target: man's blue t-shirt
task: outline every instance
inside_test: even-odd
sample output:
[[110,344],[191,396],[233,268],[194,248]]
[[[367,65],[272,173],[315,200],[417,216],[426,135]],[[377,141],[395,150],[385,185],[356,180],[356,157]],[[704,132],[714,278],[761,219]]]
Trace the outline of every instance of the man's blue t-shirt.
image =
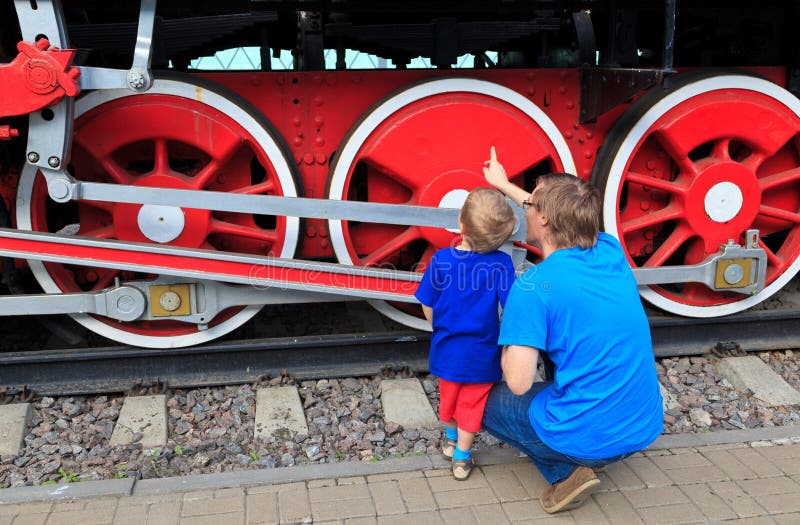
[[544,443],[558,452],[584,459],[603,459],[640,450],[656,439],[663,429],[662,401],[656,374],[649,326],[630,267],[617,240],[602,232],[596,245],[589,249],[574,248],[558,250],[521,276],[512,287],[504,313],[499,341],[503,345],[520,345],[534,347],[547,354],[556,366],[554,382],[533,398],[528,411],[532,426]]
[[501,380],[500,353],[498,344],[499,326],[499,314],[498,305],[504,305],[515,276],[513,264],[509,255],[499,251],[482,254],[445,247],[434,254],[415,295],[421,303],[433,309],[433,330],[430,353],[430,372],[442,378],[454,382],[467,383],[495,382]]

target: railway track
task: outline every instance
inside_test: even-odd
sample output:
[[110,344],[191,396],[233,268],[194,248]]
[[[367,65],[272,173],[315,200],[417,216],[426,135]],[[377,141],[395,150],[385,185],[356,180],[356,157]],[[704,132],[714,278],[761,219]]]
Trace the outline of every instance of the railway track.
[[[121,346],[109,346],[96,348],[19,351],[0,353],[0,385],[18,389],[23,386],[39,395],[62,395],[125,391],[137,385],[159,385],[173,388],[247,383],[285,374],[297,379],[308,379],[374,375],[387,368],[408,368],[415,372],[427,372],[428,333],[416,331],[388,332],[249,339],[220,342],[180,349],[145,349]],[[800,313],[794,309],[749,312],[715,319],[689,319],[664,315],[650,315],[655,357],[665,357],[703,354],[715,349],[725,352],[774,350],[800,347],[800,335],[797,330]]]

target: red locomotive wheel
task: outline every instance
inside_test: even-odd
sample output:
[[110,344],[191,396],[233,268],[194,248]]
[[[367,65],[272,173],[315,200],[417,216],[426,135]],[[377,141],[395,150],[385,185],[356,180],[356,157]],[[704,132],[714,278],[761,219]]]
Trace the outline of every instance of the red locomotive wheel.
[[[401,90],[374,106],[350,132],[332,168],[329,184],[329,198],[450,208],[460,208],[470,189],[486,185],[482,172],[483,163],[488,157],[490,146],[495,145],[511,179],[520,186],[532,189],[536,175],[556,170],[574,172],[574,163],[564,140],[552,121],[528,99],[505,87],[485,81],[459,78],[430,81]],[[339,261],[349,264],[423,271],[435,250],[448,246],[455,241],[455,234],[442,229],[332,220],[330,226],[332,244]],[[419,329],[429,328],[418,307],[372,300],[373,307],[394,320]]]
[[[217,91],[194,83],[161,79],[146,95],[136,95],[124,90],[93,92],[77,102],[73,154],[69,170],[77,180],[153,187],[296,196],[293,162],[288,162],[277,134],[255,112]],[[49,199],[44,178],[33,169],[23,174],[19,190],[25,204],[18,208],[18,222],[23,230],[70,233],[87,237],[162,244],[231,252],[292,257],[298,240],[298,219],[174,207],[85,201],[58,205]],[[187,346],[214,339],[238,327],[259,311],[259,307],[236,307],[222,312],[205,327],[171,320],[158,320],[121,323],[105,318],[81,315],[74,318],[97,333],[124,343],[152,347]],[[46,292],[96,291],[114,284],[115,278],[125,281],[154,278],[130,272],[31,261],[33,272]]]
[[605,229],[619,238],[633,266],[651,267],[699,263],[730,239],[742,243],[745,229],[760,229],[762,247],[768,253],[767,287],[753,296],[714,291],[699,283],[656,286],[643,289],[642,296],[655,305],[670,312],[691,317],[712,317],[741,311],[763,301],[784,286],[800,269],[800,112],[800,101],[779,86],[757,77],[737,73],[724,75],[688,74],[667,90],[655,90],[633,104],[614,128],[599,155],[591,180],[604,192],[603,217]]

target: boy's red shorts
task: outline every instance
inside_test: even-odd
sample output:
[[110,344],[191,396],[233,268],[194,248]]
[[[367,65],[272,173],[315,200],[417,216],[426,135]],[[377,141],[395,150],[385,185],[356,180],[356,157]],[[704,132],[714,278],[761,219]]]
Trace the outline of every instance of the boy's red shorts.
[[494,383],[458,383],[439,378],[440,399],[439,412],[440,418],[443,422],[447,423],[455,419],[460,429],[470,432],[478,432],[481,427],[482,419],[489,392]]

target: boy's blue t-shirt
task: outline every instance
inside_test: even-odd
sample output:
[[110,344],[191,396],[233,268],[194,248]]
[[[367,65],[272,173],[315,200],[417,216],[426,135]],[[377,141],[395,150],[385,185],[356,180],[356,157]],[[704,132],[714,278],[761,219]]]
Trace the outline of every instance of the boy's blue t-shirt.
[[495,382],[501,380],[500,353],[498,344],[499,326],[499,314],[498,305],[504,305],[515,276],[512,260],[508,254],[498,251],[483,254],[451,248],[444,248],[434,254],[415,295],[421,303],[433,309],[433,330],[430,353],[430,372],[452,382],[471,383]]
[[644,449],[663,431],[662,401],[656,374],[648,321],[639,297],[634,277],[618,241],[607,233],[601,233],[595,247],[588,249],[574,248],[557,250],[541,263],[520,276],[512,288],[504,313],[499,341],[503,345],[522,345],[536,348],[548,355],[556,366],[554,382],[534,397],[529,408],[530,423],[544,443],[558,452],[584,459],[603,459]]

